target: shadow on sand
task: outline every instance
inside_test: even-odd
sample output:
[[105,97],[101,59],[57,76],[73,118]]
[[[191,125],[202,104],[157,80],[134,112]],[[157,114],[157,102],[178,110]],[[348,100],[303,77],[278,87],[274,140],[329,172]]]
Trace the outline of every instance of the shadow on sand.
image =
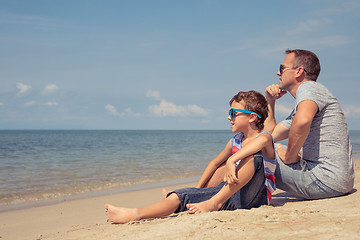
[[[312,200],[309,200],[297,197],[289,193],[285,192],[281,192],[281,193],[274,194],[271,202],[271,206],[278,207],[283,206],[287,203],[291,202],[310,201]],[[357,192],[357,189],[353,188],[350,192],[346,194],[341,196],[335,197],[333,198],[345,197],[349,195],[351,195]]]

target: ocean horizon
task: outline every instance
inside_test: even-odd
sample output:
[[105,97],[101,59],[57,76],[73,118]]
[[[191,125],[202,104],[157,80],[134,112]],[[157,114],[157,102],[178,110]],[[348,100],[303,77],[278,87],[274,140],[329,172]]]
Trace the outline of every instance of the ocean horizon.
[[[133,189],[140,186],[154,186],[160,182],[180,183],[186,181],[196,181],[209,162],[221,151],[234,134],[229,130],[0,130],[0,210],[5,210],[15,205],[50,200],[72,198],[79,195],[100,193],[106,191],[118,191]],[[350,136],[353,147],[353,158],[360,158],[360,130],[351,130]]]

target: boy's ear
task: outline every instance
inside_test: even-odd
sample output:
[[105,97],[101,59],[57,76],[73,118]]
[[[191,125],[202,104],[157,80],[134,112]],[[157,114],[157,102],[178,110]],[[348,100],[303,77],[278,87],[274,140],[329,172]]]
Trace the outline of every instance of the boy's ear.
[[257,115],[254,113],[252,113],[250,114],[249,123],[255,122],[256,118],[257,120]]

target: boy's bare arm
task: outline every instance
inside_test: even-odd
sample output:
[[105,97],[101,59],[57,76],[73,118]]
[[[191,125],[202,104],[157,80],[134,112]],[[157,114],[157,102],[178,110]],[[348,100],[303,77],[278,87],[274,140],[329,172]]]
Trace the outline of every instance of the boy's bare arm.
[[248,143],[240,149],[227,160],[227,169],[228,169],[226,174],[224,177],[224,181],[230,184],[230,183],[234,183],[238,181],[239,180],[236,173],[236,169],[235,165],[237,161],[244,159],[258,152],[268,146],[272,147],[272,138],[270,134],[261,134],[261,135],[254,139],[250,142]]
[[231,156],[229,157],[228,162],[231,162],[235,163],[240,160],[245,158],[258,152],[264,148],[265,147],[271,144],[272,146],[272,136],[269,134],[262,134],[256,138],[253,139]]
[[201,177],[196,186],[196,188],[203,188],[205,185],[213,175],[214,173],[217,169],[220,166],[231,156],[232,152],[232,148],[231,139],[227,144],[225,148],[220,152],[218,156],[213,159],[208,165],[204,171]]

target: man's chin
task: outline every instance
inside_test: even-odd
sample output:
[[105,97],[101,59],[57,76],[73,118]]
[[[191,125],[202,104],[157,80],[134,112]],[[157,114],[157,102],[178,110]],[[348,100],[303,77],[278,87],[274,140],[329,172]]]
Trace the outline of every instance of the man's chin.
[[283,91],[286,91],[283,87],[281,82],[279,82],[279,89]]

